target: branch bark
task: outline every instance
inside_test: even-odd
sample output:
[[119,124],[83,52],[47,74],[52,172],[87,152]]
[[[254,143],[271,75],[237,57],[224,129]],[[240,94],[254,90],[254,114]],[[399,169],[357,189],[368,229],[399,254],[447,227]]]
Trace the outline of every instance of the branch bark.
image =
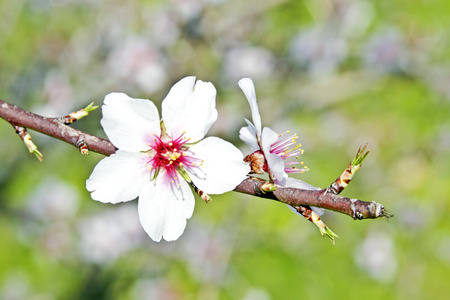
[[374,202],[367,202],[355,199],[339,196],[331,192],[327,189],[319,190],[307,190],[277,186],[276,190],[272,192],[262,192],[261,185],[266,183],[256,178],[248,178],[235,188],[235,191],[282,202],[294,206],[313,206],[331,210],[349,215],[354,219],[362,220],[363,219],[372,219],[382,217],[393,217],[381,204]]
[[[297,206],[302,205],[319,207],[346,214],[355,219],[363,219],[383,217],[392,217],[393,215],[385,209],[383,205],[375,202],[367,202],[356,199],[352,199],[334,194],[329,189],[319,190],[307,190],[277,186],[276,190],[272,192],[266,192],[262,185],[268,182],[255,178],[248,178],[236,187],[235,191],[267,199],[271,199],[291,205]],[[4,119],[14,126],[19,126],[34,130],[55,138],[57,138],[78,148],[80,141],[84,142],[89,150],[109,156],[115,153],[117,149],[110,141],[101,138],[72,128],[53,118],[44,117],[30,112],[0,100],[0,117]]]
[[19,126],[34,130],[52,137],[59,139],[76,147],[79,142],[84,140],[87,145],[89,150],[106,155],[111,155],[118,149],[109,141],[70,127],[57,120],[57,118],[50,118],[41,116],[22,109],[14,105],[8,103],[0,99],[0,117],[4,119],[14,126]]

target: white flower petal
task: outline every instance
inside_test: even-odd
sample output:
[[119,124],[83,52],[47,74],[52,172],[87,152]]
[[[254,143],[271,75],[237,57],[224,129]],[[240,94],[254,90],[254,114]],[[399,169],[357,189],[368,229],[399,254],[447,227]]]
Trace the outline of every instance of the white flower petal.
[[192,142],[196,142],[202,139],[210,128],[212,124],[216,121],[218,113],[215,107],[215,102],[216,90],[212,83],[199,80],[195,84],[195,77],[190,76],[181,80],[173,86],[162,103],[162,114],[164,122],[168,135],[173,138],[177,138],[184,133],[186,138],[190,138]]
[[312,206],[310,206],[312,210],[320,216],[324,214],[325,213],[325,209],[323,208],[316,207]]
[[264,152],[268,167],[274,178],[273,178],[275,183],[280,185],[284,185],[286,180],[288,177],[287,173],[284,171],[284,167],[285,167],[283,159],[279,156],[275,154],[269,153]]
[[213,123],[217,120],[218,114],[216,107],[216,90],[213,84],[209,82],[204,82],[200,80],[197,80],[194,90],[194,98],[190,104],[189,102],[189,110],[185,126],[186,137],[191,138],[191,142],[195,142],[201,140],[209,130]]
[[290,205],[287,205],[287,206],[290,210],[296,214],[300,215],[301,217],[301,215],[295,208]]
[[89,178],[86,182],[86,189],[91,192],[92,199],[106,203],[116,203],[133,200],[137,197],[145,184],[150,181],[150,173],[145,166],[146,155],[139,153],[130,152],[119,149],[116,153],[103,159],[97,164]]
[[301,189],[310,190],[320,190],[322,189],[314,186],[301,180],[289,177],[290,178],[287,178],[285,182],[284,187],[289,187]]
[[111,93],[105,96],[104,104],[102,108],[103,117],[100,123],[104,129],[106,134],[112,143],[118,148],[122,150],[135,151],[140,151],[147,150],[149,140],[153,138],[153,133],[160,137],[160,123],[158,111],[154,103],[149,100],[143,99],[135,99],[130,97],[123,93]]
[[249,165],[243,161],[243,155],[240,150],[230,143],[219,138],[215,137],[208,137],[190,148],[195,157],[203,160],[203,164],[199,167],[185,168],[193,182],[200,190],[210,194],[220,194],[232,190],[245,179],[250,170]]
[[250,147],[252,151],[256,151],[260,149],[257,138],[256,134],[256,130],[253,124],[251,123],[246,119],[245,120],[249,125],[246,127],[242,127],[239,132],[239,135],[240,139],[244,142]]
[[153,240],[159,242],[162,238],[168,241],[172,241],[178,239],[184,231],[188,219],[192,216],[195,204],[195,200],[189,185],[183,180],[180,181],[180,186],[168,185],[164,182],[163,176],[158,176],[155,180],[147,184],[142,191],[139,197],[138,209],[140,222],[147,233]]
[[274,176],[274,180],[277,184],[284,185],[285,181],[288,177],[288,176],[284,169],[285,168],[284,161],[281,157],[277,155],[270,152],[271,145],[276,142],[278,138],[278,134],[268,127],[264,127],[261,138],[262,150],[264,153],[269,169]]
[[243,91],[250,105],[252,116],[253,123],[256,129],[257,134],[261,136],[261,130],[262,126],[261,123],[261,118],[260,116],[256,98],[256,94],[253,82],[250,78],[242,78],[238,83],[240,87]]
[[[294,178],[288,177],[285,181],[284,187],[288,187],[301,189],[308,190],[322,190],[319,188],[311,185],[303,181]],[[312,206],[310,208],[320,216],[324,214],[325,210],[325,209]],[[297,210],[296,210],[292,207],[289,205],[287,205],[293,212],[300,215]]]
[[[311,206],[310,207],[314,212],[320,216],[324,214],[325,213],[325,209],[317,207]],[[290,210],[296,214],[297,214],[303,217],[295,208],[289,205],[286,206],[290,209]]]
[[265,126],[262,132],[261,141],[263,149],[261,150],[266,151],[264,150],[269,151],[272,144],[274,144],[277,140],[279,136],[277,133],[270,128]]
[[162,108],[162,118],[168,134],[173,137],[178,136],[183,132],[184,128],[185,118],[186,120],[187,107],[189,100],[189,98],[193,98],[193,87],[195,83],[195,76],[190,76],[184,78],[179,81],[172,87],[167,95],[161,104]]

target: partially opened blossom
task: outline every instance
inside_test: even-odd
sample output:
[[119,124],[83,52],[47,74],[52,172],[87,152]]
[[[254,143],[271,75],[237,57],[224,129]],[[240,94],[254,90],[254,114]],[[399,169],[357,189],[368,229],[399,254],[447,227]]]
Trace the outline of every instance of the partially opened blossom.
[[[306,167],[297,168],[298,165],[303,165],[303,162],[296,161],[303,152],[301,145],[296,142],[298,137],[296,134],[292,135],[288,132],[278,134],[268,127],[262,129],[261,120],[257,103],[255,90],[253,82],[250,78],[244,78],[239,81],[239,85],[243,91],[250,105],[253,123],[246,119],[245,120],[248,126],[240,129],[240,138],[250,147],[253,152],[253,157],[247,158],[250,160],[262,161],[262,164],[252,164],[252,172],[260,174],[267,172],[273,182],[282,186],[288,185],[292,183],[292,178],[288,180],[288,173],[303,173],[309,169]],[[299,180],[295,185],[303,184],[303,189],[315,190],[320,189]]]
[[100,161],[87,181],[86,186],[94,200],[106,203],[116,203],[133,200],[138,197],[139,219],[144,229],[153,240],[158,241],[162,238],[168,241],[176,240],[184,231],[187,219],[192,216],[194,208],[194,196],[189,185],[200,193],[219,194],[232,190],[245,179],[250,170],[248,166],[243,160],[243,155],[235,146],[217,137],[204,137],[217,118],[215,103],[216,90],[212,84],[199,80],[195,83],[195,77],[186,77],[174,85],[162,103],[162,122],[156,107],[150,100],[132,98],[122,93],[111,93],[106,96],[102,108],[103,116],[101,123],[109,139],[118,149],[115,154]]
[[[251,164],[252,172],[258,174],[268,173],[271,181],[276,184],[281,186],[309,190],[320,190],[320,189],[300,180],[294,178],[288,177],[288,173],[303,173],[309,169],[306,167],[297,168],[298,165],[303,165],[303,162],[298,162],[299,155],[303,154],[302,146],[296,142],[298,137],[297,134],[292,135],[288,132],[278,134],[268,127],[262,129],[262,125],[256,98],[256,94],[253,82],[250,78],[244,78],[239,81],[239,85],[243,91],[250,105],[253,123],[246,119],[245,120],[248,126],[240,129],[240,137],[254,152],[249,155],[244,159]],[[289,205],[287,206],[296,213],[301,215],[315,224],[319,229],[322,235],[327,235],[334,243],[335,234],[320,220],[319,216],[325,211],[321,208],[305,206],[293,207]]]

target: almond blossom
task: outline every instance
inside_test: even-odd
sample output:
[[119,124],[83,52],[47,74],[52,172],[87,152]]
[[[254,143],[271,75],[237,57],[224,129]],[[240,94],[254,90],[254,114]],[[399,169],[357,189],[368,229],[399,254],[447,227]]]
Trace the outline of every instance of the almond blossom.
[[[244,78],[239,81],[239,86],[243,91],[250,105],[253,123],[246,119],[245,120],[248,126],[240,129],[240,139],[246,143],[253,152],[244,159],[251,164],[252,173],[263,174],[267,172],[271,181],[276,184],[281,186],[309,190],[320,190],[320,188],[311,185],[305,182],[294,178],[288,177],[288,173],[302,173],[308,170],[308,167],[297,168],[297,165],[303,165],[303,162],[298,162],[299,155],[303,154],[302,146],[296,142],[298,137],[297,134],[291,135],[288,131],[279,135],[267,126],[262,129],[262,125],[256,98],[256,94],[253,82],[250,78]],[[327,236],[334,242],[334,237],[338,237],[320,220],[319,216],[323,214],[324,209],[315,207],[303,206],[294,207],[288,204],[288,207],[294,212],[301,215],[315,224],[323,235]]]
[[[288,131],[279,135],[267,126],[262,129],[261,120],[257,103],[255,90],[253,82],[250,78],[244,78],[239,81],[239,85],[243,91],[250,105],[253,123],[246,119],[245,120],[248,126],[240,129],[240,139],[246,143],[251,148],[253,157],[248,158],[252,160],[258,160],[263,163],[259,165],[252,164],[253,173],[261,174],[267,172],[271,180],[276,184],[283,186],[288,186],[292,184],[296,187],[311,190],[317,190],[321,189],[313,186],[300,180],[288,178],[288,173],[302,173],[308,170],[308,167],[297,168],[296,165],[303,165],[303,162],[296,161],[303,152],[301,145],[296,143],[298,136],[295,134],[291,136]],[[286,159],[295,159],[288,162]]]
[[195,204],[190,185],[205,199],[210,199],[207,194],[220,194],[232,190],[245,179],[250,170],[248,165],[244,162],[242,153],[232,144],[217,137],[204,137],[217,118],[215,103],[216,90],[211,83],[199,80],[195,83],[195,77],[186,77],[174,85],[162,103],[162,122],[153,101],[143,99],[134,99],[122,93],[111,93],[106,96],[102,108],[103,117],[101,123],[109,139],[118,149],[115,154],[101,160],[94,169],[86,184],[87,190],[91,192],[92,199],[106,203],[118,203],[132,200],[138,197],[139,221],[147,233],[155,242],[163,239],[170,241],[178,239],[184,231],[187,220],[192,216]]

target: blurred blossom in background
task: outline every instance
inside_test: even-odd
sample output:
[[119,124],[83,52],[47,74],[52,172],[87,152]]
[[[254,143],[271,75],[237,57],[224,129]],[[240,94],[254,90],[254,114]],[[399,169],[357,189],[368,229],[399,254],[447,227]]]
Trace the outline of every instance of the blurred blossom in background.
[[[345,168],[360,146],[368,142],[371,153],[343,196],[380,202],[395,214],[394,219],[356,222],[344,215],[328,211],[322,218],[339,236],[335,247],[321,237],[314,226],[275,202],[232,193],[215,197],[212,203],[206,204],[197,199],[196,210],[182,237],[175,242],[152,243],[139,225],[136,205],[105,205],[91,200],[84,183],[102,155],[81,156],[72,146],[31,131],[31,135],[45,158],[41,164],[29,154],[8,123],[1,121],[0,167],[0,299],[299,299],[388,299],[446,299],[450,291],[448,284],[450,269],[450,194],[447,186],[450,179],[450,101],[449,2],[445,1],[360,1],[356,0],[300,1],[174,0],[170,1],[40,0],[0,1],[0,99],[49,117],[62,116],[93,102],[99,106],[109,92],[124,92],[135,98],[163,99],[172,85],[184,76],[191,75],[216,85],[219,118],[208,134],[226,138],[249,155],[249,149],[238,140],[238,131],[251,115],[248,103],[236,83],[243,77],[253,78],[264,125],[280,131],[297,132],[305,153],[302,158],[311,170],[296,177],[317,186],[327,187]],[[106,138],[100,126],[101,109],[71,126]]]
[[393,280],[395,277],[397,269],[397,261],[393,252],[395,248],[392,238],[380,231],[370,230],[366,238],[360,246],[355,250],[355,260],[359,267],[366,270],[371,277],[376,280],[389,282]]
[[269,50],[261,47],[238,46],[229,50],[225,55],[223,65],[224,63],[224,75],[229,81],[231,85],[240,79],[246,77],[250,77],[256,80],[267,79],[274,72],[275,66],[275,57],[271,54]]
[[166,72],[166,67],[164,61],[167,59],[159,51],[151,46],[151,43],[139,38],[132,38],[125,41],[110,53],[106,63],[107,70],[104,72],[112,75],[107,78],[112,86],[120,86],[121,84],[130,85],[136,89],[141,90],[147,94],[152,94],[159,90],[166,84],[168,76]]
[[347,57],[347,44],[343,37],[339,35],[335,28],[328,28],[316,27],[314,28],[309,28],[295,36],[291,45],[290,50],[293,60],[298,63],[300,67],[306,69],[312,76],[321,76],[328,75],[335,72],[339,67],[340,63]]
[[409,64],[409,58],[408,51],[404,44],[402,35],[394,29],[384,29],[384,30],[373,34],[367,44],[367,49],[363,52],[365,64],[367,68],[372,70],[375,72],[383,72],[390,73],[388,72],[398,73],[405,72]]

